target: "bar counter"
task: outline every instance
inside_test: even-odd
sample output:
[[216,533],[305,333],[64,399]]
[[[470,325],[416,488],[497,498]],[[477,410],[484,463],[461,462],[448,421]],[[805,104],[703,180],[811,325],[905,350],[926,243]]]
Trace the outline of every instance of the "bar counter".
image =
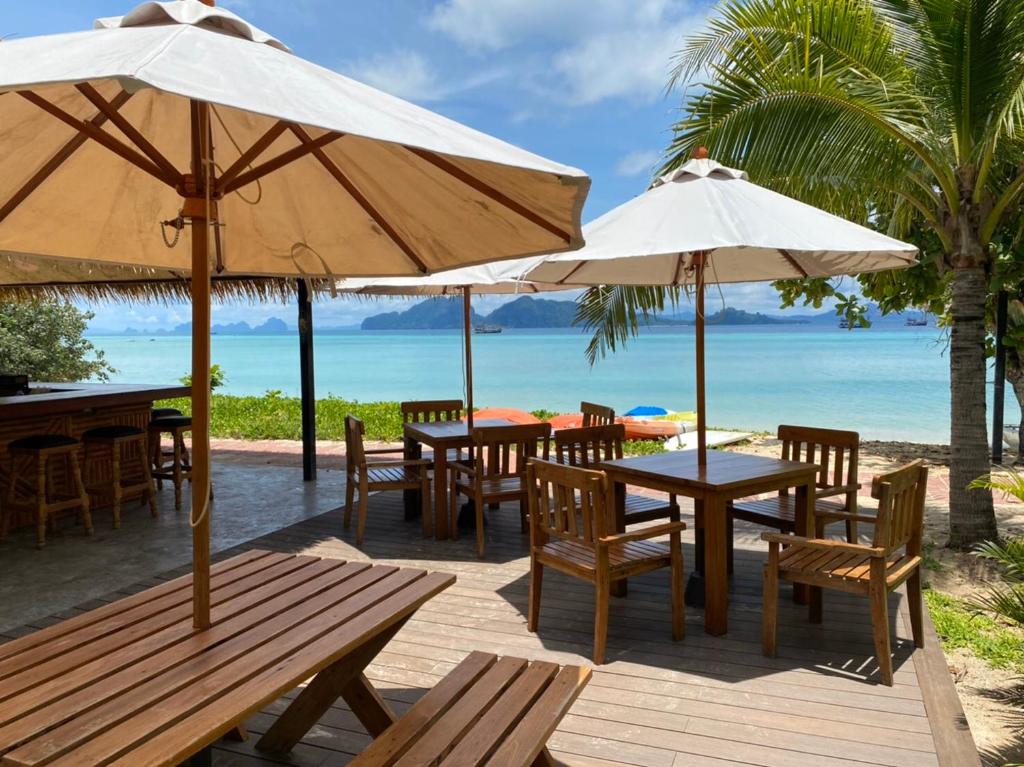
[[[0,489],[6,489],[9,466],[6,447],[8,443],[24,437],[43,434],[60,434],[80,439],[87,430],[110,425],[129,425],[146,429],[150,420],[150,412],[156,400],[191,396],[191,387],[182,385],[161,386],[151,385],[78,383],[38,383],[30,384],[30,394],[0,397]],[[20,510],[14,515],[12,530],[31,522],[31,515]],[[90,467],[104,471],[106,467]]]

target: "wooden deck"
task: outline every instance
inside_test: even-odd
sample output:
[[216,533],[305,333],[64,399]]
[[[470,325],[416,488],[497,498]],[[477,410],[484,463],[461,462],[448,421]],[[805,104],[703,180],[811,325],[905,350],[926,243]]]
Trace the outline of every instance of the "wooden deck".
[[[780,607],[779,658],[767,659],[760,652],[760,573],[764,555],[754,527],[737,526],[736,574],[732,585],[728,636],[706,636],[699,612],[688,608],[686,638],[678,644],[670,641],[667,570],[632,580],[628,598],[612,600],[607,665],[600,667],[550,743],[553,754],[568,765],[638,765],[643,767],[820,766],[863,764],[902,767],[979,764],[976,753],[930,621],[926,621],[930,647],[913,654],[907,618],[902,609],[892,611],[896,634],[894,688],[878,685],[866,601],[828,592],[823,626],[808,625],[805,610],[792,604],[785,589]],[[222,558],[253,547],[347,559],[371,559],[456,573],[459,582],[422,607],[369,669],[369,675],[399,714],[473,650],[567,663],[587,662],[592,643],[593,595],[585,583],[547,572],[538,635],[526,631],[528,559],[517,513],[510,508],[490,513],[486,561],[476,560],[474,535],[441,542],[421,538],[419,521],[403,521],[400,492],[372,497],[363,551],[353,547],[354,531],[343,532],[339,510],[302,522],[221,554]],[[256,753],[252,744],[224,741],[217,746],[213,764],[252,767],[280,764],[342,766],[369,743],[368,735],[340,702],[286,759]],[[283,699],[247,723],[251,734],[261,734],[287,701]],[[110,600],[181,573],[180,569],[110,596]],[[683,538],[687,570],[693,563],[692,529]],[[59,618],[55,616],[16,633],[25,633]]]

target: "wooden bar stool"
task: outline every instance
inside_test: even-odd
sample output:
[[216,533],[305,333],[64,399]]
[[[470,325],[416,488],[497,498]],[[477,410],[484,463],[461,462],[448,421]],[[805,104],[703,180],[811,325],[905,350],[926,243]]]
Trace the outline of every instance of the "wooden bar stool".
[[[149,437],[152,460],[153,476],[157,480],[158,486],[162,488],[162,480],[167,479],[172,480],[175,490],[175,509],[180,511],[182,503],[182,485],[185,480],[191,482],[192,470],[188,452],[184,442],[184,434],[192,430],[192,417],[178,414],[153,419],[149,426]],[[161,442],[163,433],[171,435],[173,448],[169,451],[164,451]],[[171,465],[166,465],[169,458]]]
[[[85,446],[87,487],[91,493],[104,496],[108,494],[112,495],[113,529],[119,529],[122,501],[127,497],[137,496],[149,504],[152,516],[157,517],[156,493],[148,458],[147,432],[139,427],[127,425],[112,425],[93,429],[84,433],[83,442]],[[111,465],[109,478],[99,471],[101,460],[105,457],[108,453]],[[124,471],[125,463],[138,462],[138,474],[129,474]]]
[[[82,443],[66,435],[34,435],[13,441],[7,447],[9,458],[9,484],[6,503],[0,518],[0,539],[6,537],[10,516],[16,507],[29,507],[35,511],[37,530],[37,549],[45,546],[46,524],[49,517],[62,510],[78,508],[87,536],[93,532],[88,493],[83,483],[78,455]],[[67,479],[63,488],[59,488],[54,472],[55,462],[59,459],[66,461]],[[32,481],[30,472],[34,469],[36,481]],[[19,500],[19,486],[25,492]]]

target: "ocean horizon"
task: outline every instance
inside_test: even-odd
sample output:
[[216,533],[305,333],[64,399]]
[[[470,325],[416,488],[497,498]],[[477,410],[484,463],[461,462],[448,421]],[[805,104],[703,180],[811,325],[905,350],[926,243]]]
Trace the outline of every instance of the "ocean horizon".
[[[866,439],[945,443],[949,441],[949,366],[945,333],[934,327],[876,327],[851,331],[810,325],[708,327],[707,341],[708,425],[772,432],[781,422],[856,430]],[[501,334],[473,336],[475,406],[576,412],[581,399],[605,403],[622,412],[642,403],[686,412],[695,406],[693,328],[645,328],[639,337],[590,367],[584,354],[589,336],[576,329],[506,329]],[[315,377],[317,398],[332,396],[364,401],[465,397],[461,330],[397,331],[334,330],[315,336]],[[227,373],[223,394],[260,395],[272,389],[292,397],[300,394],[297,334],[214,335],[211,358]],[[116,370],[112,382],[162,384],[176,381],[190,369],[190,337],[146,334],[88,336]],[[1011,392],[1006,399],[1006,423],[1017,423],[1019,410]]]

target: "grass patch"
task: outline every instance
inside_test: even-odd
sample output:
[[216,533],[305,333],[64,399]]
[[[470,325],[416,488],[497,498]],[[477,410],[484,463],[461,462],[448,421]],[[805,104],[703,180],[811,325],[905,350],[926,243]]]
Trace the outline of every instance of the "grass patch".
[[924,597],[936,629],[946,649],[967,648],[978,658],[997,668],[1007,668],[1024,673],[1024,636],[1018,631],[999,622],[989,615],[972,611],[960,599],[926,588]]

